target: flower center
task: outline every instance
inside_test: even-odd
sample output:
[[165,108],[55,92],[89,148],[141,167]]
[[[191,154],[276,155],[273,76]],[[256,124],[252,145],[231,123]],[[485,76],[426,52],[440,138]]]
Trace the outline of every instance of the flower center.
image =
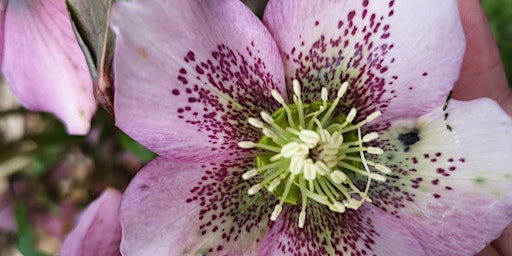
[[[306,207],[309,199],[325,205],[332,211],[343,213],[347,209],[357,209],[366,202],[372,202],[367,194],[372,180],[385,181],[385,176],[371,171],[372,169],[388,175],[391,171],[388,167],[365,159],[364,153],[375,154],[383,154],[383,149],[364,145],[378,137],[378,133],[372,132],[361,136],[361,127],[378,117],[382,113],[378,111],[371,114],[357,124],[352,124],[357,112],[355,108],[351,109],[348,114],[338,113],[336,107],[346,91],[348,86],[347,82],[343,83],[339,89],[335,99],[330,103],[326,87],[321,90],[321,101],[317,101],[307,104],[302,101],[300,83],[294,79],[293,84],[294,94],[293,98],[294,104],[286,104],[279,92],[272,90],[271,95],[283,106],[271,114],[261,111],[261,119],[249,118],[248,122],[253,126],[261,130],[263,135],[258,142],[243,141],[238,144],[240,148],[257,148],[263,151],[256,156],[256,168],[246,171],[242,177],[245,181],[259,175],[262,181],[254,185],[249,189],[248,194],[253,195],[263,188],[274,194],[280,201],[271,215],[271,220],[276,220],[280,213],[285,202],[296,206],[300,201],[302,206],[299,218],[299,227],[303,228],[306,217]],[[367,180],[365,188],[360,190],[353,181],[362,177]]]

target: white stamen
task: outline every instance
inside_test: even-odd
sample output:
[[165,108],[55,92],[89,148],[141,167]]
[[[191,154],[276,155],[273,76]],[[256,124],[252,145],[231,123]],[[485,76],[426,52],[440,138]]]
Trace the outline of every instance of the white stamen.
[[306,190],[306,193],[307,197],[312,199],[313,200],[325,205],[329,205],[331,204],[327,197],[314,193],[313,193],[308,190]]
[[305,161],[305,162],[303,170],[304,170],[304,176],[305,180],[311,181],[315,179],[316,177],[316,169],[311,159],[309,159]]
[[261,112],[260,114],[262,118],[265,122],[269,124],[273,124],[274,122],[274,121],[271,115],[266,112]]
[[266,136],[270,138],[275,138],[277,137],[275,133],[271,130],[267,128],[263,128],[262,131],[262,133]]
[[348,114],[345,122],[347,123],[351,123],[355,118],[357,113],[357,109],[353,108],[349,111],[349,113]]
[[322,86],[321,93],[321,98],[323,102],[329,101],[328,100],[328,92],[327,88],[323,87]]
[[284,156],[281,154],[277,154],[273,156],[269,159],[271,160],[269,161],[274,162],[282,158]]
[[262,185],[260,184],[256,184],[250,187],[252,188],[249,188],[248,193],[250,195],[255,195],[262,187]]
[[281,154],[286,158],[290,158],[293,156],[295,156],[300,149],[299,144],[298,142],[291,142],[289,143],[288,143],[281,148]]
[[344,137],[337,131],[331,135],[331,142],[334,146],[338,148],[342,145]]
[[351,198],[347,200],[348,201],[343,204],[348,208],[353,209],[358,209],[362,204],[361,202],[355,199]]
[[323,129],[320,129],[319,133],[320,137],[320,142],[325,143],[326,143],[330,142],[330,138],[331,138],[330,134],[327,130]]
[[258,170],[256,169],[252,169],[250,170],[245,172],[242,176],[243,179],[246,180],[247,180],[253,177],[258,174]]
[[249,124],[255,127],[260,129],[264,127],[263,123],[259,120],[251,117],[251,118],[248,119]]
[[377,173],[376,173],[372,172],[374,173],[370,173],[369,177],[377,181],[386,181],[386,177]]
[[270,184],[268,188],[268,190],[269,192],[273,192],[281,182],[281,179],[274,179]]
[[305,164],[305,162],[304,158],[300,157],[292,157],[290,162],[289,169],[290,173],[295,174],[299,174],[302,170]]
[[279,103],[283,105],[285,104],[284,100],[281,94],[276,90],[271,90],[271,94],[275,100]]
[[382,175],[376,173],[372,173],[368,176],[371,178],[375,180],[383,182],[386,181],[386,177]]
[[321,157],[322,158],[328,155],[336,155],[339,150],[339,146],[334,145],[330,144],[327,144],[322,146]]
[[330,168],[322,161],[317,161],[315,164],[317,168],[317,173],[321,176],[323,176],[330,172]]
[[368,147],[367,150],[368,153],[378,155],[382,154],[384,151],[382,149],[375,147]]
[[341,171],[337,170],[335,170],[329,175],[332,180],[337,184],[342,184],[347,178],[346,174]]
[[367,116],[365,120],[367,121],[365,122],[370,122],[374,120],[382,114],[382,112],[380,111],[376,111],[374,112],[368,116]]
[[375,166],[375,170],[376,169],[382,172],[382,173],[389,174],[393,171],[388,167],[380,164],[375,164],[374,168]]
[[295,79],[294,79],[292,83],[293,85],[293,90],[296,96],[300,98],[301,94],[301,90],[299,81]]
[[301,211],[299,215],[299,222],[298,226],[299,228],[303,228],[305,223],[306,215],[305,211]]
[[369,133],[364,136],[363,135],[362,141],[366,143],[367,143],[376,139],[379,137],[379,134],[375,132],[370,132],[372,133]]
[[339,90],[338,89],[337,98],[339,98],[343,97],[343,96],[347,90],[348,86],[349,85],[347,81],[345,81],[341,86]]
[[346,211],[346,207],[341,203],[339,202],[335,202],[331,205],[329,205],[329,208],[333,211],[341,213],[344,213]]
[[248,141],[242,141],[238,143],[238,146],[241,148],[247,149],[254,148],[256,146],[254,142]]
[[302,130],[299,135],[299,139],[303,142],[309,147],[307,148],[312,148],[316,147],[316,146],[320,140],[320,138],[319,134],[314,131],[310,130]]
[[281,212],[282,208],[281,204],[278,204],[274,209],[271,215],[270,219],[273,221],[275,221]]
[[323,160],[328,167],[331,168],[335,167],[338,163],[338,160],[336,156],[334,155],[326,155],[328,156],[324,156],[322,160]]

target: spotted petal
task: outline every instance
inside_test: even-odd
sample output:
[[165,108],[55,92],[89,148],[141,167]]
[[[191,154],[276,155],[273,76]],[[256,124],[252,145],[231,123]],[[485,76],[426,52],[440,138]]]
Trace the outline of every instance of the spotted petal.
[[65,122],[68,132],[72,134],[84,134],[88,132],[90,125],[90,119],[96,108],[91,80],[84,57],[73,33],[64,1],[60,0],[38,0],[36,1],[9,1],[5,13],[5,17],[1,16],[4,22],[0,34],[3,38],[3,56],[1,60],[1,67],[7,83],[23,105],[32,110],[45,111],[51,112]]
[[400,223],[400,221],[369,204],[363,206],[356,211],[350,210],[342,214],[331,211],[323,205],[313,203],[308,206],[307,211],[306,223],[301,230],[297,226],[300,207],[288,207],[288,211],[280,216],[265,239],[260,255],[378,255],[384,256],[405,255],[425,255],[424,250],[416,240]]
[[449,101],[446,111],[441,107],[417,119],[399,120],[391,122],[389,130],[381,137],[380,145],[387,151],[377,160],[392,168],[393,172],[386,183],[379,183],[376,188],[371,189],[374,204],[389,213],[398,217],[401,222],[426,249],[428,255],[473,255],[498,236],[512,219],[512,168],[510,164],[510,153],[512,149],[512,120],[495,102],[488,99],[481,99],[469,102]]
[[124,231],[120,250],[124,256],[139,255],[256,255],[263,237],[269,229],[269,217],[276,200],[269,196],[255,195],[251,197],[247,194],[250,184],[242,180],[242,173],[252,167],[254,159],[250,158],[206,163],[181,164],[161,158],[157,158],[144,167],[131,182],[124,195],[121,207],[121,224]]
[[113,189],[107,189],[100,197],[90,204],[81,216],[77,225],[66,238],[61,249],[61,255],[120,255],[119,250],[119,244],[121,237],[121,227],[119,221],[118,209],[121,201],[121,193]]
[[378,0],[312,1],[288,1],[270,0],[264,15],[264,21],[279,46],[284,62],[287,82],[298,78],[305,86],[305,94],[309,94],[309,99],[319,100],[317,96],[322,86],[339,88],[342,81],[349,81],[350,85],[346,103],[357,107],[362,115],[366,115],[376,110],[381,110],[385,114],[380,118],[381,122],[394,117],[412,116],[423,114],[441,104],[457,78],[464,51],[465,41],[455,0],[387,1]]
[[273,111],[278,106],[270,95],[270,88],[278,89],[285,96],[282,63],[276,46],[270,35],[258,19],[240,1],[232,0],[211,1],[197,0],[179,0],[175,1],[116,1],[112,11],[112,28],[117,36],[115,59],[115,102],[116,124],[135,139],[157,153],[186,160],[225,158],[239,150],[237,142],[241,140],[257,140],[257,134],[247,126],[247,116],[257,116],[261,110]]

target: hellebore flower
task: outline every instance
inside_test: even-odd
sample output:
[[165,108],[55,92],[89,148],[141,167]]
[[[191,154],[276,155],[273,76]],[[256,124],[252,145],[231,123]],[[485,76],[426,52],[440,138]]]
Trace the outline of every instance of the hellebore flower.
[[0,49],[1,68],[6,81],[22,104],[31,110],[51,112],[64,122],[69,133],[81,135],[88,133],[90,125],[90,119],[96,109],[92,83],[84,57],[73,32],[64,0],[38,0],[34,1],[22,0],[1,0],[0,5],[0,38],[1,42]]
[[119,244],[121,237],[121,227],[119,221],[118,211],[121,199],[121,193],[114,189],[108,189],[103,192],[101,196],[91,203],[82,214],[76,226],[65,239],[61,249],[60,255],[73,255],[77,256],[84,255],[120,255],[119,248]]
[[421,255],[469,255],[477,252],[499,235],[512,218],[510,183],[511,174],[507,159],[512,143],[512,120],[491,100],[483,99],[467,102],[449,100],[449,92],[458,75],[465,44],[455,1],[269,1],[262,23],[238,1],[117,1],[112,9],[111,26],[117,36],[115,59],[115,109],[117,126],[160,155],[139,172],[124,194],[120,212],[123,235],[120,249],[123,255]]

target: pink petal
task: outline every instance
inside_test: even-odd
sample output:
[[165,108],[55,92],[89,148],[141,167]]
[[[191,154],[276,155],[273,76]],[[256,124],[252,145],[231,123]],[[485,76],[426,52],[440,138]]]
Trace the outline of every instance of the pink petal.
[[68,132],[72,134],[86,134],[90,126],[90,118],[94,114],[96,106],[92,90],[92,83],[85,60],[73,33],[64,1],[60,0],[37,0],[35,1],[9,1],[5,15],[3,30],[3,49],[2,68],[6,80],[22,104],[28,108],[34,110],[52,112],[66,123]]
[[428,255],[474,255],[499,235],[512,219],[512,168],[510,164],[510,152],[512,152],[512,119],[495,102],[488,99],[481,99],[469,102],[449,101],[446,111],[441,107],[417,119],[399,120],[392,121],[388,132],[384,133],[381,139],[381,146],[387,151],[375,161],[385,164],[394,170],[385,183],[378,183],[375,188],[370,188],[374,204],[391,214],[397,216],[402,223],[425,248]]
[[157,158],[144,167],[135,177],[125,192],[121,206],[121,221],[123,232],[121,251],[124,256],[139,255],[255,255],[262,240],[270,225],[269,216],[276,202],[273,195],[258,194],[251,197],[246,194],[250,184],[242,180],[241,174],[253,166],[253,158],[229,160],[216,163],[191,163],[181,164],[161,158]]
[[270,95],[270,88],[276,88],[285,96],[282,64],[276,45],[263,25],[240,1],[218,1],[180,0],[159,2],[133,1],[116,2],[112,11],[112,27],[117,35],[115,62],[115,102],[116,124],[136,140],[157,153],[190,161],[201,159],[225,158],[239,150],[237,142],[241,140],[256,140],[258,134],[246,124],[248,116],[258,116],[261,110],[271,111],[279,107]]
[[84,255],[120,255],[119,249],[119,245],[121,238],[121,227],[119,221],[118,209],[121,201],[121,193],[114,189],[106,189],[101,196],[89,205],[82,215],[77,225],[64,241],[60,255],[73,255],[77,256]]
[[350,210],[342,214],[330,211],[325,205],[316,204],[309,204],[307,212],[306,223],[302,229],[297,227],[300,206],[285,213],[280,216],[263,242],[259,255],[377,255],[381,256],[410,255],[425,255],[424,250],[412,235],[401,224],[399,220],[370,204],[365,205],[356,211]]
[[350,85],[346,102],[358,108],[363,116],[379,109],[385,114],[379,119],[383,121],[396,117],[411,116],[422,114],[441,104],[457,79],[465,47],[465,41],[455,0],[387,1],[378,0],[314,1],[277,1],[270,0],[264,15],[264,21],[277,43],[283,57],[287,83],[296,78],[303,83],[310,99],[319,100],[320,87],[331,88],[332,96],[343,81],[349,81]]

